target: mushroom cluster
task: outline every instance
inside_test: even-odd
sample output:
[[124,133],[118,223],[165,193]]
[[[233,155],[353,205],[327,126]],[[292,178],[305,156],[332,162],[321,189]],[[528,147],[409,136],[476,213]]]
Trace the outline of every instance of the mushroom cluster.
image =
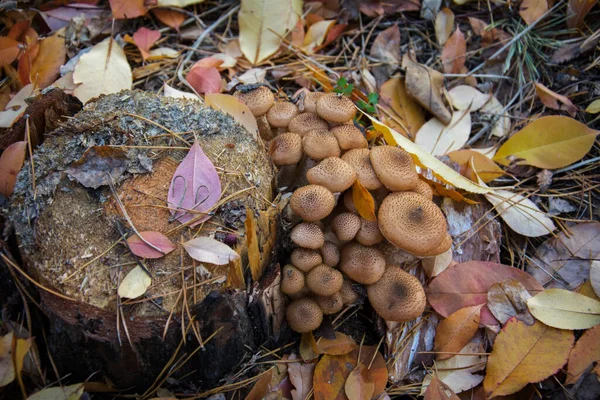
[[[285,311],[289,325],[295,332],[309,332],[319,327],[325,315],[338,313],[344,306],[356,303],[361,298],[356,287],[364,285],[371,305],[380,316],[389,321],[407,321],[417,318],[424,310],[426,297],[419,280],[396,265],[388,265],[380,246],[386,240],[401,249],[418,257],[431,257],[447,251],[452,243],[443,213],[432,200],[433,192],[428,184],[420,179],[410,154],[398,147],[379,145],[371,148],[363,133],[353,123],[356,111],[354,104],[346,97],[332,93],[307,92],[298,102],[276,101],[271,91],[264,86],[237,95],[257,117],[265,116],[270,126],[280,132],[268,144],[268,150],[275,165],[281,167],[298,164],[307,157],[312,166],[306,172],[307,185],[297,188],[290,197],[290,209],[303,220],[291,230],[291,240],[295,247],[282,271],[281,291],[293,299]],[[351,187],[357,180],[378,199],[377,220],[373,221],[362,218],[354,206]]]

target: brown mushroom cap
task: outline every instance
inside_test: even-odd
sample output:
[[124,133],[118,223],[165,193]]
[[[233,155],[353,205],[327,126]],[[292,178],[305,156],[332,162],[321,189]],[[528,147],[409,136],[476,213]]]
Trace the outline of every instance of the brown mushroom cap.
[[278,101],[270,108],[266,115],[268,121],[271,126],[284,128],[287,127],[292,119],[299,114],[299,110],[296,105],[288,101]]
[[288,295],[297,293],[302,290],[303,287],[305,287],[305,278],[303,273],[298,269],[292,265],[284,265],[282,272],[281,290],[284,294],[288,294]]
[[357,282],[364,284],[371,284],[379,280],[384,272],[386,263],[383,254],[377,248],[363,246],[357,243],[349,243],[343,247],[341,253],[340,268],[348,277]]
[[355,238],[357,242],[364,246],[372,246],[381,242],[384,238],[380,231],[378,221],[371,221],[361,218],[361,225],[357,233]]
[[370,158],[371,164],[381,182],[390,190],[395,191],[413,190],[419,181],[411,155],[407,152],[397,147],[384,145],[386,146],[376,146],[371,149],[370,154]]
[[246,92],[237,91],[234,95],[242,101],[250,110],[255,117],[259,117],[267,113],[274,103],[274,96],[270,89],[264,86],[261,86],[253,90]]
[[286,310],[286,316],[288,324],[293,331],[300,333],[309,332],[318,328],[321,324],[323,317],[322,311],[318,304],[314,299],[308,298],[302,298],[293,301],[289,304]]
[[340,293],[342,300],[343,304],[347,305],[351,305],[355,303],[359,300],[360,296],[354,288],[355,283],[348,279],[344,279]]
[[304,106],[304,110],[305,112],[316,113],[316,104],[317,100],[324,94],[321,92],[309,92],[305,95],[303,104]]
[[415,188],[414,188],[410,191],[417,193],[421,195],[429,200],[432,200],[433,196],[433,191],[429,185],[424,181],[420,179],[419,179]]
[[301,159],[303,154],[302,147],[302,138],[298,135],[292,132],[288,132],[276,136],[269,144],[268,151],[273,161],[276,166],[291,165],[297,164]]
[[341,293],[337,292],[330,296],[316,296],[315,299],[319,305],[324,315],[329,315],[337,313],[342,310],[344,304]]
[[330,157],[339,157],[341,153],[335,136],[326,130],[313,130],[303,136],[302,141],[304,153],[313,159],[318,161]]
[[353,168],[339,157],[329,157],[324,159],[317,165],[307,171],[306,176],[309,183],[314,184],[318,184],[325,187],[332,192],[342,192],[351,187],[356,178],[356,173]]
[[310,249],[300,247],[293,250],[290,256],[290,263],[303,272],[308,272],[314,267],[323,263],[322,256],[318,250]]
[[324,243],[324,236],[322,231],[319,226],[313,223],[307,222],[301,222],[292,229],[290,236],[291,240],[297,245],[309,249],[318,249],[322,247]]
[[323,263],[331,267],[334,267],[338,265],[340,260],[340,252],[337,246],[333,242],[326,241],[321,249],[321,253],[323,261]]
[[343,203],[345,208],[349,211],[354,213],[358,213],[358,209],[357,211],[355,204],[354,206],[353,193],[354,192],[350,189],[345,192],[343,196]]
[[396,321],[400,322],[413,320],[423,313],[426,303],[426,296],[422,286],[418,279],[406,272],[397,266],[388,266],[380,280],[373,284],[367,287],[368,298],[370,302],[377,314],[387,321]]
[[436,248],[440,244],[447,234],[446,219],[437,205],[419,194],[412,192],[395,192],[386,197],[379,208],[378,219],[380,231],[386,239],[398,247],[415,255],[427,254]]
[[447,233],[443,240],[442,240],[438,246],[431,251],[427,253],[420,254],[419,256],[424,257],[433,257],[441,254],[446,252],[451,247],[453,242],[451,237],[449,233]]
[[357,174],[357,178],[364,187],[368,190],[375,190],[383,186],[371,164],[370,157],[370,149],[361,148],[359,149],[352,149],[343,154],[342,159],[343,160],[353,167]]
[[346,150],[357,148],[368,148],[368,143],[365,137],[361,131],[353,125],[344,124],[331,128],[331,131],[336,138],[341,149]]
[[331,225],[331,229],[336,235],[340,241],[347,242],[353,240],[361,226],[361,218],[357,215],[353,213],[348,212],[344,212],[339,214],[332,220]]
[[330,296],[337,292],[341,289],[343,281],[343,275],[337,270],[324,264],[321,264],[310,271],[306,276],[306,285],[315,294],[323,296]]
[[335,206],[335,198],[332,192],[331,192],[324,187],[319,185],[307,185],[295,190],[290,199],[290,206],[293,212],[306,221],[318,221],[328,216]]
[[288,128],[291,132],[295,132],[301,136],[303,136],[307,133],[314,130],[327,130],[329,127],[328,122],[320,118],[317,114],[309,112],[298,114],[298,115],[291,120],[288,126]]
[[317,114],[322,118],[330,122],[337,123],[343,123],[354,118],[356,113],[356,109],[352,101],[348,97],[333,93],[327,93],[329,94],[324,94],[317,100],[316,107]]

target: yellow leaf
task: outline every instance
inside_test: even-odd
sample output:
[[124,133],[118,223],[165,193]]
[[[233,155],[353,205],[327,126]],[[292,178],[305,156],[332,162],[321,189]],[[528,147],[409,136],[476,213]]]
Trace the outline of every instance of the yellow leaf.
[[83,394],[84,390],[84,383],[73,384],[73,385],[58,387],[52,387],[41,390],[32,395],[27,398],[27,400],[55,400],[59,399],[72,400],[76,400],[80,399]]
[[335,20],[325,20],[314,23],[310,26],[306,34],[302,48],[303,51],[310,55],[314,53],[315,49],[322,45],[325,39],[330,28],[335,24]]
[[255,66],[273,55],[280,47],[282,38],[287,32],[294,28],[302,12],[302,0],[242,0],[238,18],[240,37],[240,48],[245,57]]
[[539,168],[552,169],[561,168],[571,164],[583,158],[591,148],[599,132],[571,118],[563,116],[547,116],[536,120],[515,134],[501,146],[493,160],[503,165],[508,165],[513,157],[521,164],[531,165]]
[[258,126],[255,118],[249,108],[237,98],[231,95],[215,93],[206,93],[204,100],[207,105],[216,110],[221,111],[233,117],[233,119],[241,125],[258,141],[259,133]]
[[594,114],[600,113],[600,99],[596,99],[598,100],[595,100],[587,106],[586,110],[585,110],[587,113]]
[[569,356],[567,371],[568,376],[565,385],[577,382],[577,380],[593,362],[600,362],[600,325],[598,325],[586,331],[576,343]]
[[469,343],[479,327],[480,313],[483,304],[474,306],[465,307],[458,310],[450,315],[439,324],[436,330],[434,350],[443,354],[438,354],[437,357],[440,360],[446,359],[454,355],[442,353],[453,353],[458,352]]
[[491,159],[476,151],[464,149],[451,152],[447,154],[450,159],[460,165],[460,172],[466,177],[476,182],[477,180],[475,173],[486,183],[492,181],[501,176],[505,175],[505,172],[494,163]]
[[0,388],[9,384],[15,379],[15,369],[13,363],[12,348],[14,333],[10,332],[0,338]]
[[320,354],[317,344],[313,335],[311,330],[311,332],[302,333],[301,340],[299,348],[299,352],[301,357],[304,361],[309,361],[317,358]]
[[600,324],[600,302],[581,294],[562,289],[548,289],[527,300],[528,308],[535,318],[547,325],[562,329],[587,329],[595,325]]
[[574,340],[573,332],[551,328],[537,321],[530,326],[512,317],[495,339],[492,352],[489,357],[483,386],[486,395],[490,398],[516,393],[529,383],[539,382],[556,373],[566,362]]
[[356,179],[352,187],[352,197],[354,205],[361,217],[367,220],[372,221],[376,221],[375,208],[374,200],[370,192],[360,183],[359,179]]
[[52,35],[44,39],[40,43],[40,48],[38,53],[33,62],[30,72],[30,81],[36,83],[36,87],[42,89],[53,83],[58,77],[60,72],[60,68],[64,63],[66,58],[65,33],[65,29],[63,28]]
[[133,299],[142,296],[146,291],[150,285],[152,281],[151,277],[139,266],[137,266],[128,273],[120,284],[118,289],[118,293],[121,297]]
[[446,154],[451,151],[460,149],[467,143],[471,130],[471,119],[469,109],[453,113],[451,121],[448,125],[444,125],[439,119],[433,118],[424,124],[419,130],[415,139],[415,143],[434,156],[441,156]]

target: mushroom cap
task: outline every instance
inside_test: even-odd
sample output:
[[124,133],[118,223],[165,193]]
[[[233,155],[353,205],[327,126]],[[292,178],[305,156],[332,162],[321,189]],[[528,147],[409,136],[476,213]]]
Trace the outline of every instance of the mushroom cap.
[[302,149],[302,139],[298,134],[289,132],[278,135],[270,141],[268,151],[273,161],[276,166],[291,165],[297,164],[301,159],[303,154]]
[[318,328],[321,324],[323,317],[322,311],[318,304],[314,299],[308,298],[302,298],[293,301],[289,304],[286,310],[286,316],[288,324],[293,331],[300,333],[309,332]]
[[303,136],[302,141],[304,153],[311,158],[318,161],[330,157],[339,157],[341,153],[338,143],[334,135],[330,132],[326,130],[313,130]]
[[381,182],[391,191],[400,191],[411,190],[416,187],[419,180],[412,157],[409,153],[397,147],[384,145],[385,146],[376,146],[371,149],[370,154],[370,158],[371,164]]
[[357,242],[364,246],[372,246],[381,242],[384,238],[380,231],[378,221],[371,221],[361,218],[361,225],[357,233],[355,238]]
[[305,278],[303,273],[298,269],[292,265],[284,265],[282,272],[281,290],[284,294],[288,294],[288,295],[297,293],[302,290],[305,286]]
[[315,294],[323,296],[330,296],[337,292],[341,289],[343,281],[343,275],[337,270],[324,264],[318,266],[313,268],[306,276],[306,285]]
[[288,130],[296,133],[302,136],[309,132],[313,130],[326,130],[330,127],[327,122],[319,117],[316,113],[307,112],[299,114],[290,121],[288,126]]
[[304,104],[304,110],[305,112],[316,113],[316,104],[317,100],[324,94],[321,92],[309,92],[305,94],[303,106]]
[[316,103],[316,109],[318,116],[330,122],[337,123],[343,123],[354,118],[356,113],[356,109],[352,101],[347,97],[334,93],[329,93],[321,95]]
[[358,209],[357,211],[355,204],[354,206],[353,194],[353,190],[348,190],[344,193],[343,198],[343,203],[345,208],[349,211],[354,213],[358,213]]
[[421,195],[429,200],[432,200],[433,196],[433,191],[430,186],[426,182],[421,179],[419,179],[415,188],[411,189],[411,191],[417,193]]
[[330,130],[336,138],[341,149],[346,150],[357,148],[368,148],[368,143],[365,137],[361,131],[353,125],[346,124],[342,124],[334,127]]
[[340,269],[349,277],[356,282],[364,284],[371,284],[379,280],[385,270],[386,262],[383,254],[377,248],[363,246],[357,243],[349,243],[343,247],[341,254]]
[[290,206],[293,212],[306,221],[318,221],[326,217],[331,213],[335,206],[335,198],[332,192],[320,185],[311,185],[313,184],[301,187],[295,190],[290,199]]
[[431,251],[426,253],[420,254],[419,255],[419,256],[424,257],[433,257],[441,254],[446,252],[451,247],[453,242],[452,238],[449,233],[447,233],[443,240],[442,240],[438,246]]
[[299,110],[296,105],[288,101],[278,101],[270,108],[266,115],[268,121],[271,126],[284,128],[287,127],[292,119],[299,114]]
[[307,171],[306,176],[309,183],[313,184],[317,184],[325,187],[332,192],[342,192],[351,187],[356,178],[356,172],[350,165],[338,157],[329,157],[324,159],[317,165]]
[[397,266],[388,266],[380,280],[373,284],[367,287],[367,292],[370,303],[379,316],[388,321],[396,321],[400,322],[413,320],[423,313],[426,303],[426,296],[422,286],[418,279],[406,272]]
[[309,249],[318,249],[322,247],[324,243],[324,236],[322,231],[319,226],[313,223],[309,222],[301,222],[292,229],[290,236],[291,240],[297,245]]
[[436,248],[442,241],[447,233],[446,220],[442,212],[436,204],[415,192],[395,192],[387,196],[383,201],[378,212],[379,228],[384,237],[393,244],[402,249],[415,255],[427,254]]
[[293,250],[290,256],[290,263],[303,272],[308,272],[314,267],[323,263],[322,257],[319,251],[317,250],[298,247]]
[[347,305],[351,305],[355,303],[359,300],[360,296],[354,288],[355,283],[348,279],[344,279],[340,293],[342,300],[343,304]]
[[331,229],[336,235],[340,241],[348,242],[354,239],[361,225],[361,218],[357,215],[353,213],[348,212],[344,212],[339,214],[332,220],[331,225]]
[[357,174],[357,178],[364,187],[368,190],[375,190],[383,186],[371,164],[370,157],[370,150],[365,148],[361,148],[359,149],[352,149],[343,154],[342,159],[343,160],[353,167]]
[[323,263],[331,267],[334,267],[338,265],[340,260],[340,252],[337,246],[333,243],[327,240],[322,247],[321,252]]
[[255,117],[259,117],[267,113],[274,103],[274,96],[270,89],[264,86],[259,86],[258,88],[245,92],[238,91],[233,94],[247,106]]
[[340,292],[337,292],[332,295],[328,296],[316,296],[315,299],[319,305],[324,315],[329,315],[337,313],[343,309],[344,303]]

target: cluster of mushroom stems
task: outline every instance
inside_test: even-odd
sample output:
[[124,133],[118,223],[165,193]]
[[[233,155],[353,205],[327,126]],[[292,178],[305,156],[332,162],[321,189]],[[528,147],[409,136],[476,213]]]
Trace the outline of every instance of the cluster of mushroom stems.
[[[291,240],[295,247],[282,271],[281,291],[292,299],[286,310],[287,323],[295,332],[308,332],[320,327],[324,315],[335,314],[360,300],[358,286],[364,285],[370,303],[379,316],[388,321],[407,321],[415,319],[425,310],[426,296],[419,280],[396,265],[387,265],[385,256],[379,246],[385,240],[405,251],[419,257],[436,256],[448,250],[452,243],[443,213],[432,200],[433,193],[429,185],[420,179],[410,154],[398,147],[378,145],[371,148],[362,131],[353,124],[356,108],[349,98],[333,93],[306,92],[295,101],[275,100],[274,94],[266,87],[262,86],[249,91],[236,93],[237,97],[247,105],[256,117],[265,117],[271,127],[279,132],[268,144],[268,150],[275,165],[281,167],[298,164],[307,156],[314,165],[306,171],[307,185],[297,188],[290,197],[290,209],[303,220],[291,230]],[[365,188],[376,195],[377,219],[372,221],[361,217],[355,208],[351,188],[357,179]],[[337,206],[339,198],[344,205]]]

